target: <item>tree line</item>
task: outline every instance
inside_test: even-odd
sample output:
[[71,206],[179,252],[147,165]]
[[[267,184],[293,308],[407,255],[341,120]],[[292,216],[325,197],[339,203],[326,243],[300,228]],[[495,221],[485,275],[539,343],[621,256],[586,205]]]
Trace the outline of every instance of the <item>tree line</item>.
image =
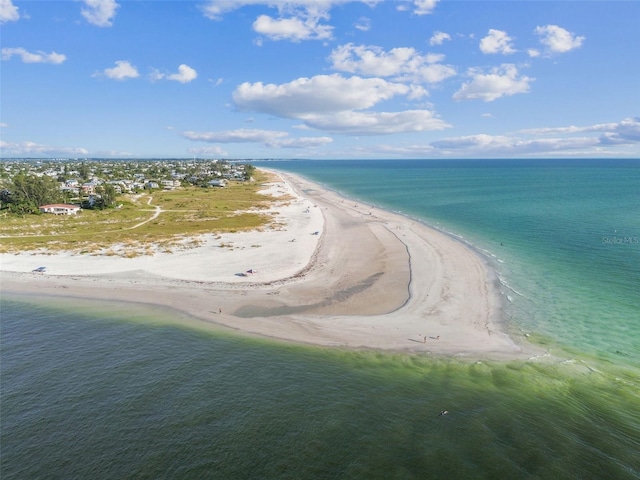
[[[5,210],[11,213],[22,215],[27,214],[40,214],[39,206],[49,204],[63,203],[69,201],[65,194],[60,190],[59,184],[53,177],[32,175],[20,173],[13,177],[6,187],[0,190],[0,210]],[[95,192],[99,194],[93,202],[86,201],[82,202],[82,208],[102,209],[112,207],[115,203],[116,191],[113,186],[106,184],[97,187]]]

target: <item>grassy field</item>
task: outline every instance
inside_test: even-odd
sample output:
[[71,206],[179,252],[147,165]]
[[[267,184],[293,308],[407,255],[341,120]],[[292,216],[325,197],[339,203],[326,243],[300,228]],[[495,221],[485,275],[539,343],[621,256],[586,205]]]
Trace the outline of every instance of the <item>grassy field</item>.
[[151,254],[158,249],[165,251],[197,245],[197,235],[208,233],[212,234],[264,228],[273,226],[273,217],[264,211],[277,199],[257,192],[263,188],[261,184],[274,179],[261,172],[256,172],[255,182],[230,182],[226,188],[210,188],[188,187],[170,191],[157,191],[147,194],[124,196],[117,198],[121,208],[102,210],[83,210],[78,215],[58,216],[48,214],[19,217],[7,215],[0,217],[0,253],[6,253],[40,250],[69,250],[73,252],[129,256]]

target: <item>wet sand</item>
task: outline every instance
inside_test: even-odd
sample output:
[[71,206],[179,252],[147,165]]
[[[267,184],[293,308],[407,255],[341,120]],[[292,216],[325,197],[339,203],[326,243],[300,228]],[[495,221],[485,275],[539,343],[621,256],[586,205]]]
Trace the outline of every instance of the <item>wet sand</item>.
[[[246,333],[307,344],[417,352],[473,358],[526,358],[529,354],[506,334],[500,320],[501,298],[496,277],[482,257],[457,240],[406,217],[347,199],[293,174],[278,172],[282,180],[265,185],[265,191],[283,198],[271,208],[279,227],[260,231],[204,236],[197,247],[132,259],[109,256],[32,253],[0,255],[0,288],[7,294],[50,295],[159,305],[177,309],[206,322],[223,325]],[[45,274],[30,272],[38,266],[48,266]]]

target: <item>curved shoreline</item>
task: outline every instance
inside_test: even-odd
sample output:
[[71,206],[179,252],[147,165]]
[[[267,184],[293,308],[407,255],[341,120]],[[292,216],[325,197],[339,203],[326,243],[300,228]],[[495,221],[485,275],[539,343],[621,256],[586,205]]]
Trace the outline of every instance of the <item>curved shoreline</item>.
[[[369,204],[372,208],[385,211],[393,215],[399,216],[410,222],[415,222],[422,225],[426,228],[440,233],[451,239],[451,241],[460,243],[473,252],[484,264],[487,270],[487,280],[491,283],[495,284],[500,303],[499,312],[497,316],[498,323],[506,327],[507,320],[503,313],[506,308],[508,300],[506,294],[501,290],[504,288],[511,290],[518,295],[522,295],[507,284],[503,282],[502,278],[498,269],[498,257],[470,242],[464,237],[425,220],[408,214],[399,210],[391,210],[379,205],[364,201],[356,197],[352,197],[331,187],[324,184],[318,184],[322,188],[333,193],[339,197],[353,202],[357,202]],[[304,178],[301,174],[291,174],[285,171],[269,169],[274,173],[279,174],[290,175],[294,177]],[[410,253],[407,247],[407,253],[409,257],[409,265],[411,269],[411,262]],[[309,181],[315,183],[314,179]]]
[[[96,275],[80,275],[70,267],[64,270],[64,257],[58,261],[61,275],[29,273],[33,262],[51,263],[55,256],[23,255],[6,268],[7,253],[1,256],[2,290],[8,293],[63,296],[114,301],[146,303],[174,308],[202,320],[260,336],[308,344],[416,352],[467,358],[513,359],[531,356],[502,330],[504,325],[499,317],[501,296],[495,287],[487,261],[473,248],[441,231],[405,216],[378,208],[361,205],[296,175],[277,171],[285,184],[278,187],[297,192],[297,197],[289,206],[279,205],[286,221],[282,231],[267,233],[236,234],[235,246],[245,242],[234,254],[211,247],[127,263],[141,268],[124,269],[113,263]],[[256,277],[243,278],[231,274],[233,258],[253,255],[250,246],[257,239],[264,243],[252,260],[263,260]],[[211,264],[226,266],[225,277],[217,277],[203,264],[218,259]],[[88,269],[98,259],[86,257],[77,260]]]

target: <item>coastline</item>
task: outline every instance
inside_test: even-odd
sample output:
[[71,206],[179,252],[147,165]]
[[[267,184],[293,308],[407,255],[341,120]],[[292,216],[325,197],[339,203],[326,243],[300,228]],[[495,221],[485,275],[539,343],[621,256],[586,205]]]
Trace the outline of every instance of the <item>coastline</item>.
[[[255,335],[306,344],[401,351],[468,358],[514,359],[531,357],[532,348],[516,344],[506,333],[500,318],[501,299],[494,273],[479,254],[451,236],[404,216],[350,200],[291,173],[273,172],[283,180],[265,186],[270,194],[283,197],[271,208],[279,226],[261,231],[205,236],[198,246],[171,253],[158,252],[152,256],[133,258],[60,254],[0,254],[1,289],[4,293],[56,296],[150,304],[174,308],[200,320]],[[45,274],[30,272],[42,264],[48,268]],[[240,275],[250,269],[258,273]]]

